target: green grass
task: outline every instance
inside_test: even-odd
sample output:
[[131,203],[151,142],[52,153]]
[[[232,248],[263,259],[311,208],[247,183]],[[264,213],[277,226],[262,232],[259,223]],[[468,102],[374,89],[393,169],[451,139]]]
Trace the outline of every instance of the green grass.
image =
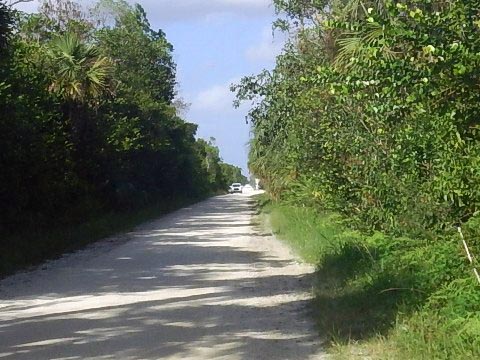
[[291,245],[304,260],[317,266],[314,286],[315,296],[315,314],[320,334],[330,338],[330,351],[341,359],[361,358],[388,359],[471,359],[480,357],[480,291],[466,263],[457,239],[448,237],[430,240],[391,237],[381,233],[366,234],[350,229],[338,214],[319,212],[312,208],[273,203],[264,197],[258,199],[263,221],[278,237]]
[[51,229],[37,228],[28,228],[19,230],[18,233],[2,236],[0,243],[0,278],[27,267],[39,264],[47,260],[57,258],[66,253],[77,250],[104,238],[123,232],[129,231],[138,225],[197,201],[196,199],[177,198],[173,200],[166,200],[135,210],[100,213],[90,214],[84,222],[59,225]]

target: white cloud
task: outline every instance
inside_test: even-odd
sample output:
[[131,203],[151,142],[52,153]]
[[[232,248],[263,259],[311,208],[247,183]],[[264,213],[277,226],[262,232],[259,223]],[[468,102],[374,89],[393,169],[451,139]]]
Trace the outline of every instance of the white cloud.
[[206,18],[210,16],[225,13],[229,13],[241,16],[253,16],[261,14],[269,14],[273,11],[270,7],[270,0],[178,0],[174,1],[170,0],[145,0],[140,2],[147,10],[153,19],[166,21],[199,18]]
[[242,105],[240,110],[238,110],[233,107],[233,103],[236,95],[230,91],[231,84],[240,82],[240,78],[235,78],[223,84],[217,84],[201,91],[195,96],[193,97],[191,109],[192,112],[200,112],[205,113],[205,112],[217,114],[231,114],[235,111],[245,111]]
[[195,97],[192,107],[195,109],[206,111],[205,110],[216,112],[220,112],[225,110],[227,103],[232,102],[232,98],[228,88],[222,85],[214,85],[212,87],[202,91]]
[[246,51],[246,56],[247,60],[253,63],[273,63],[275,59],[281,52],[285,43],[285,36],[279,33],[272,34],[272,29],[269,27],[263,30],[260,42],[250,47]]
[[[149,17],[152,22],[165,22],[181,20],[202,19],[206,19],[212,16],[221,15],[226,13],[241,16],[257,16],[270,15],[273,11],[271,4],[271,0],[126,0],[130,3],[138,3],[144,7]],[[34,1],[16,6],[18,9],[29,12],[36,11],[39,0]],[[78,1],[84,3],[94,3],[94,0]]]

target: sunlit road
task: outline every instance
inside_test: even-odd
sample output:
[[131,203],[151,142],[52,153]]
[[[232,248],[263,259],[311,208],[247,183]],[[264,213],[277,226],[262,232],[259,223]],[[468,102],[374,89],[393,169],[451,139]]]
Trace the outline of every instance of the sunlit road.
[[137,228],[134,232],[105,241],[46,265],[36,270],[8,278],[0,283],[0,359],[36,360],[47,359],[316,359],[322,358],[319,337],[309,316],[310,280],[313,269],[297,263],[286,248],[266,234],[259,234],[252,225],[252,198],[243,194],[218,197],[179,211]]

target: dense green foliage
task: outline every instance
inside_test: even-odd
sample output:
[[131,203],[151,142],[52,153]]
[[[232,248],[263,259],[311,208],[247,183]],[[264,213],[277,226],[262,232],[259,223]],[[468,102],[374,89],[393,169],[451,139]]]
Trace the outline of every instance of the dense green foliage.
[[0,50],[3,52],[6,46],[7,40],[11,30],[10,31],[11,21],[11,15],[6,6],[2,3],[0,3]]
[[242,172],[241,168],[229,164],[223,163],[220,164],[222,171],[222,173],[227,184],[232,185],[230,184],[237,183],[246,184],[249,182],[248,181],[247,177],[242,174]]
[[[20,229],[42,229],[79,223],[112,210],[130,210],[161,202],[171,203],[177,197],[193,199],[228,189],[229,174],[223,174],[219,150],[214,144],[195,138],[197,126],[180,119],[174,100],[176,94],[175,65],[172,55],[173,48],[162,31],[152,29],[142,8],[138,5],[132,6],[122,0],[101,0],[87,12],[72,0],[44,0],[38,13],[29,15],[16,12],[2,4],[0,8],[0,197],[0,234],[15,234]],[[3,236],[0,242],[0,252],[13,251]]]
[[296,32],[273,72],[245,79],[237,89],[240,99],[260,99],[250,113],[255,127],[249,166],[260,176],[273,195],[288,194],[310,201],[314,197],[321,206],[334,208],[353,216],[372,228],[390,230],[438,229],[467,219],[477,212],[480,200],[478,162],[480,158],[478,123],[480,40],[479,4],[474,1],[427,2],[423,1],[375,1],[358,7],[334,8],[327,12],[318,11],[311,25]]
[[[416,288],[407,299],[394,301],[397,306],[404,303],[410,313],[420,311],[423,321],[409,324],[411,339],[430,348],[434,357],[455,358],[455,349],[463,348],[460,357],[472,350],[472,336],[480,331],[480,324],[467,320],[480,310],[474,296],[477,292],[454,226],[460,224],[469,229],[468,240],[475,254],[480,254],[477,223],[480,209],[480,134],[479,130],[480,40],[480,3],[476,1],[432,1],[418,0],[335,1],[275,0],[276,8],[287,13],[287,20],[277,21],[276,26],[289,31],[291,38],[273,71],[246,78],[235,88],[239,101],[252,101],[251,117],[254,136],[251,143],[250,168],[261,179],[272,198],[321,211],[331,211],[342,214],[350,226],[370,234],[380,230],[385,234],[381,241],[372,245],[384,267],[373,269],[379,275],[396,282],[394,288]],[[455,333],[457,344],[449,350],[439,345],[449,333]],[[370,248],[371,238],[357,240],[358,246]],[[382,282],[375,292],[393,287]],[[408,315],[398,321],[410,321]]]

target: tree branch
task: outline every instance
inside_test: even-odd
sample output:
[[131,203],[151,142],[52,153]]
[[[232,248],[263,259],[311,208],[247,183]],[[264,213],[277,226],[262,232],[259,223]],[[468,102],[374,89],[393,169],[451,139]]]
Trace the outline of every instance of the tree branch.
[[13,0],[8,2],[8,6],[12,7],[17,4],[22,3],[32,2],[34,0]]

